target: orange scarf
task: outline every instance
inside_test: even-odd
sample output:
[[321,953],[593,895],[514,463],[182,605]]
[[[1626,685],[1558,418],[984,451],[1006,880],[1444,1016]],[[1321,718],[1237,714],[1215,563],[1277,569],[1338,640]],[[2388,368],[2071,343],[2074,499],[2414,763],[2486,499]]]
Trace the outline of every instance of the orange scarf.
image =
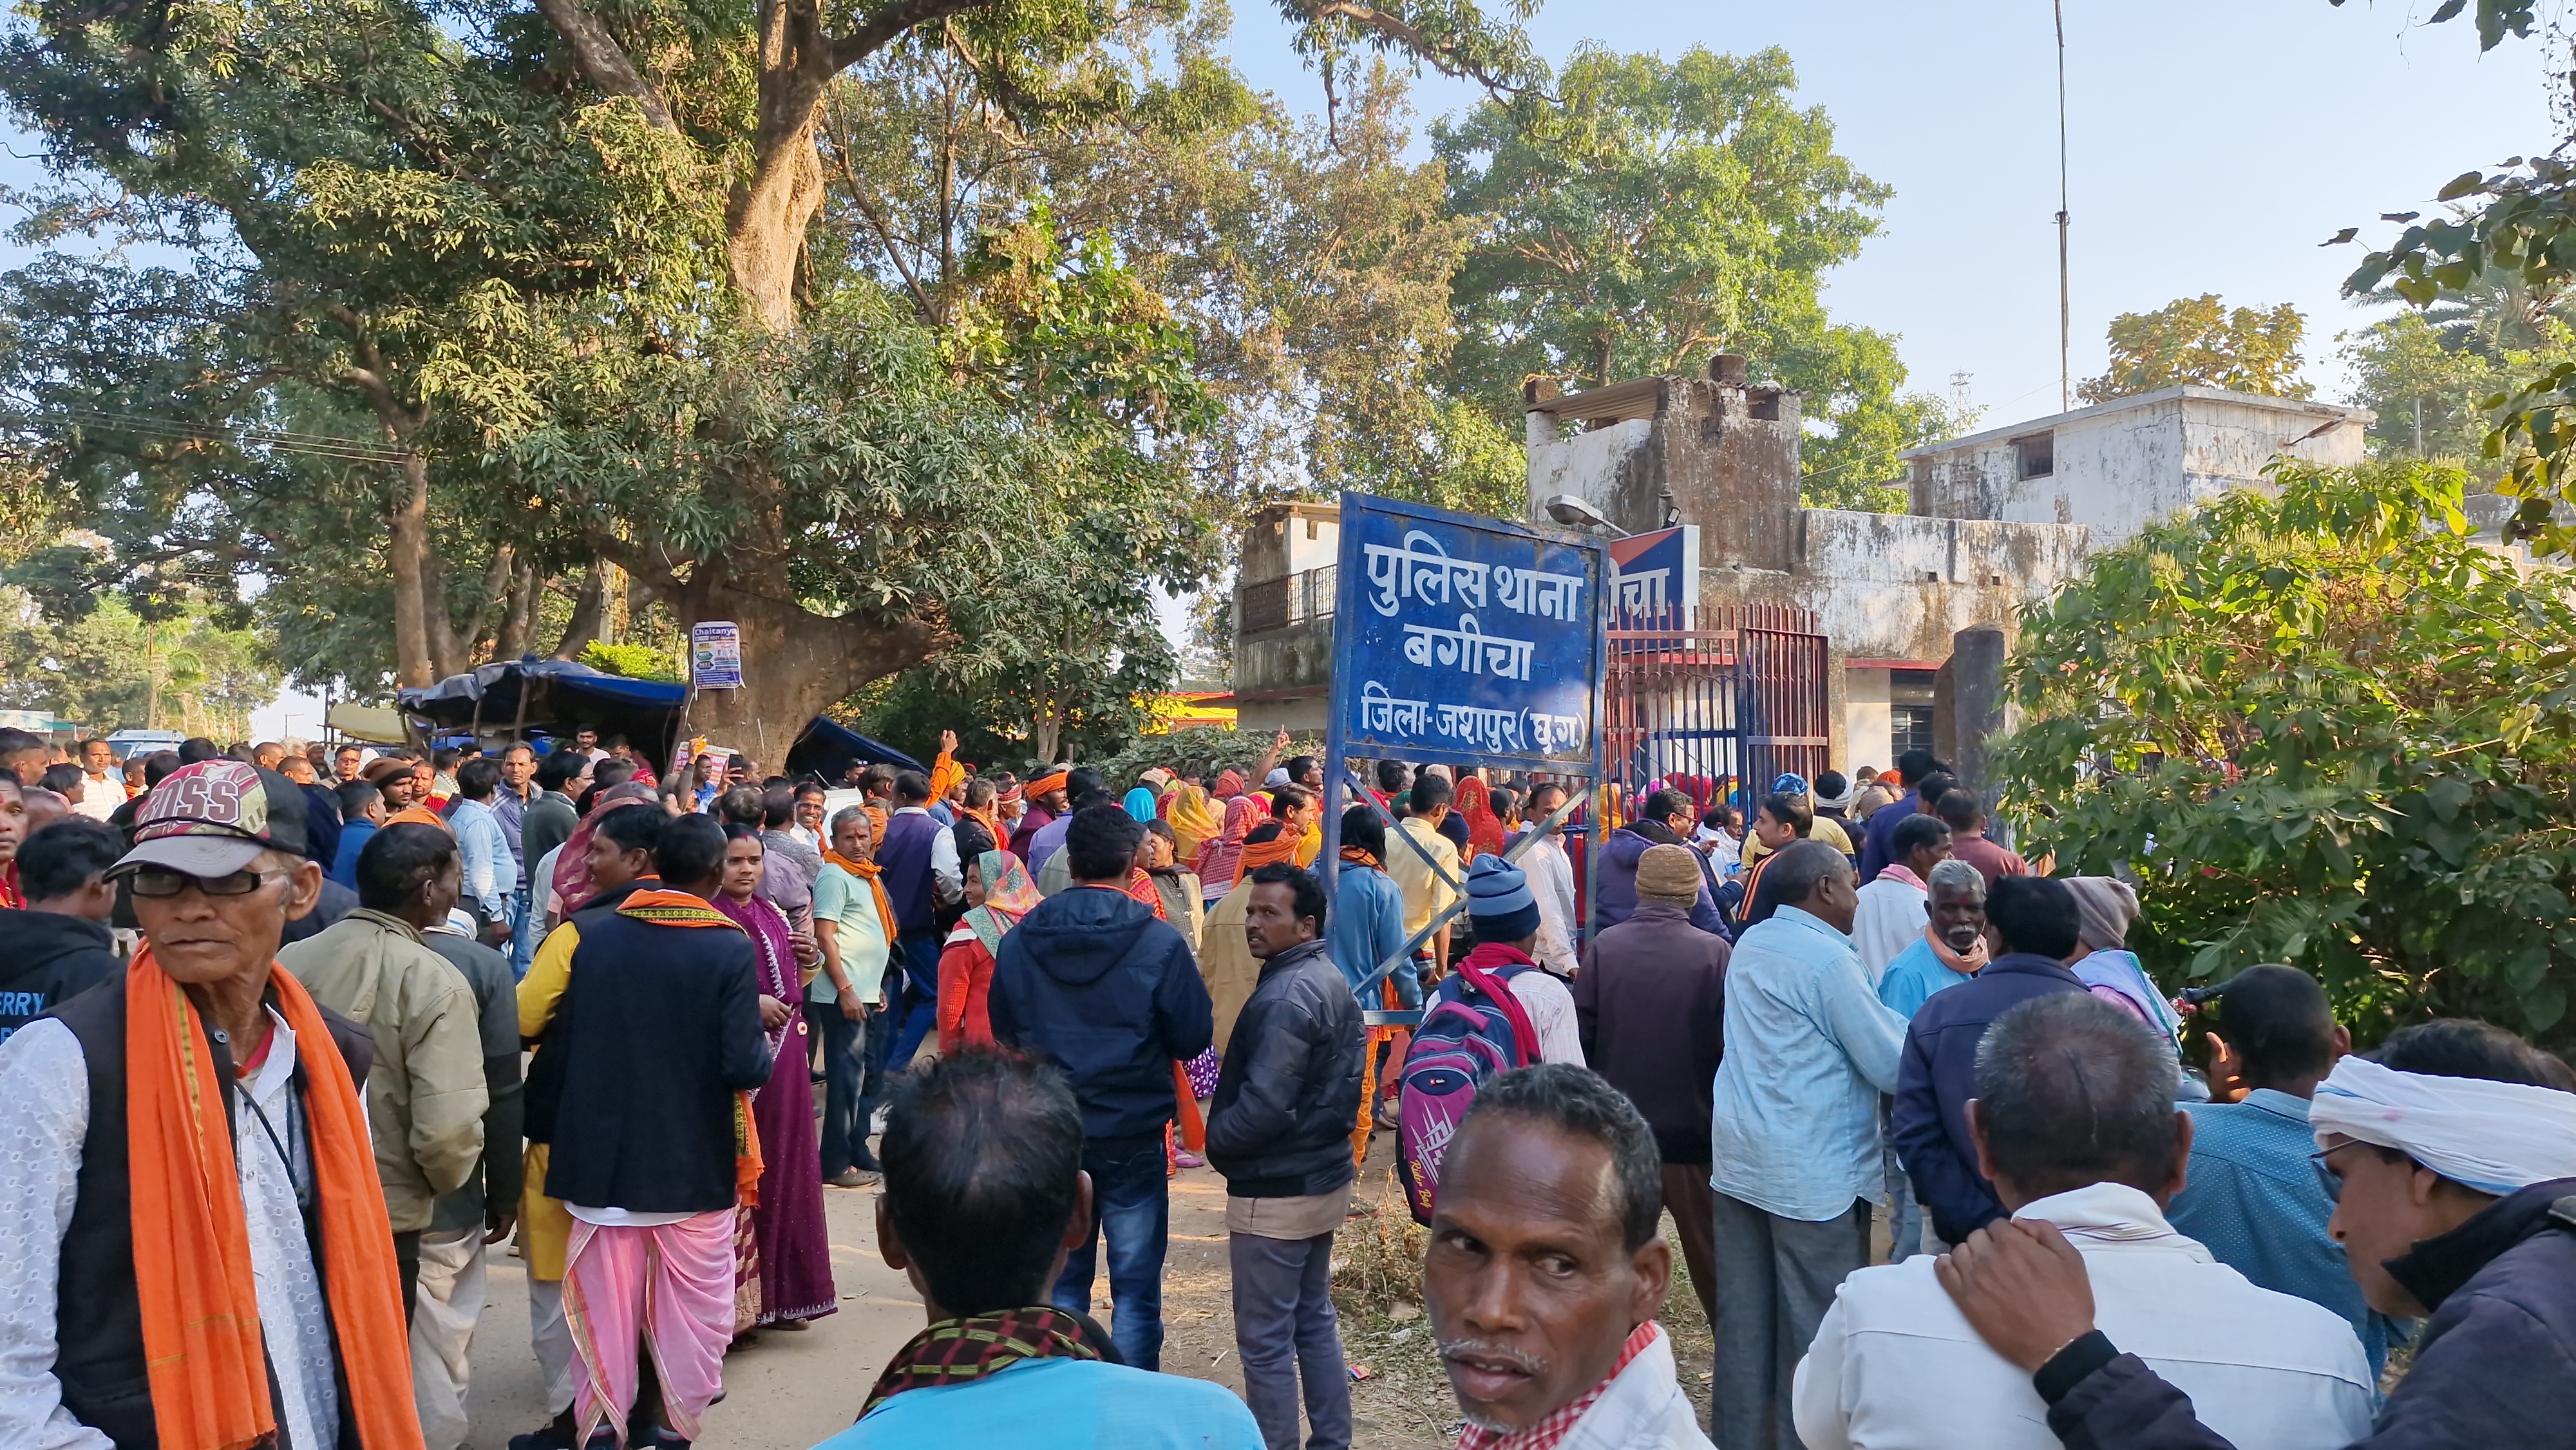
[[[128,1146],[135,1279],[158,1442],[169,1450],[241,1450],[275,1434],[275,1425],[244,1211],[223,1094],[229,1085],[217,1083],[200,1014],[175,982],[156,966],[148,942],[127,968]],[[367,1450],[419,1450],[423,1443],[414,1408],[401,1284],[362,1102],[318,1008],[303,987],[282,968],[269,975],[278,1011],[294,1034],[306,1079],[304,1092],[323,1241],[320,1266],[360,1444]]]
[[880,880],[883,868],[872,860],[862,861],[847,857],[826,846],[824,853],[827,864],[838,866],[869,884],[873,892],[875,905],[886,942],[891,946],[896,943],[899,937],[889,897]]
[[1284,831],[1267,842],[1245,842],[1238,860],[1236,872],[1230,884],[1238,884],[1262,866],[1276,862],[1293,862],[1301,844],[1301,838],[1289,837]]
[[994,843],[997,850],[1007,843],[1007,834],[999,823],[998,813],[991,809],[960,805],[956,809],[957,813],[982,825]]
[[[743,928],[704,898],[683,891],[661,888],[632,892],[617,908],[619,914],[655,925],[683,928],[726,927],[740,932]],[[734,1125],[737,1153],[737,1190],[739,1202],[745,1206],[756,1205],[763,1164],[749,1093],[735,1092]]]
[[1346,845],[1339,849],[1339,858],[1342,863],[1376,869],[1383,870],[1383,866],[1378,856],[1362,847]]

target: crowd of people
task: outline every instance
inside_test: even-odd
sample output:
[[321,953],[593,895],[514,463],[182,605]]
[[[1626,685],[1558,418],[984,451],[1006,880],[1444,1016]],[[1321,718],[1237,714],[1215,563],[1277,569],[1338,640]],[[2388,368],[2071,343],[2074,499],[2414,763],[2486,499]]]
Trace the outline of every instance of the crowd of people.
[[[947,735],[931,769],[858,768],[853,800],[710,746],[660,775],[624,741],[590,732],[479,751],[186,744],[136,760],[0,731],[0,1213],[0,1445],[456,1449],[491,1251],[520,1256],[547,1415],[512,1450],[691,1444],[723,1388],[728,1348],[835,1312],[826,1194],[873,1188],[879,1254],[920,1292],[926,1323],[885,1365],[853,1366],[847,1450],[1005,1434],[1073,1446],[1348,1447],[1355,1423],[1332,1287],[1336,1237],[1353,1214],[1410,1212],[1428,1229],[1421,1294],[1469,1450],[1642,1447],[2576,1446],[2576,1075],[2556,1056],[2483,1022],[2418,1022],[2361,1056],[2314,977],[2259,965],[2177,1004],[2128,949],[2138,883],[2052,874],[1988,834],[1985,802],[1923,751],[1880,771],[1739,782],[1675,775],[1634,793],[1392,759],[1339,783],[1282,737],[1252,770],[975,770]],[[1161,1370],[1171,1176],[1205,1166],[1222,1179],[1240,1395]],[[1684,1370],[1662,1325],[1676,1249],[1717,1346],[1705,1373]],[[1358,1197],[1373,1151],[1403,1187],[1382,1205]]]

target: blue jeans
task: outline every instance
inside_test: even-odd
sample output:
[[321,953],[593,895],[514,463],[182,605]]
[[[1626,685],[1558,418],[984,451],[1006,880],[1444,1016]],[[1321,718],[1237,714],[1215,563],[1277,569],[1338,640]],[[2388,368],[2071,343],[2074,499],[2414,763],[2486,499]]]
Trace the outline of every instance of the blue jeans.
[[904,935],[899,939],[905,960],[902,980],[897,991],[888,994],[891,1002],[900,1002],[901,1021],[895,1026],[890,1055],[884,1059],[888,1071],[900,1072],[908,1069],[920,1045],[936,1027],[939,943],[935,930]]
[[1083,1244],[1071,1251],[1052,1296],[1055,1307],[1089,1314],[1101,1238],[1106,1232],[1113,1313],[1112,1337],[1128,1367],[1157,1372],[1165,1332],[1161,1321],[1162,1277],[1167,1248],[1169,1210],[1164,1145],[1159,1133],[1150,1138],[1085,1142],[1081,1167],[1092,1176],[1095,1219]]
[[515,979],[523,980],[531,966],[538,934],[533,928],[530,883],[522,880],[515,896],[510,961]]
[[844,1017],[837,1002],[808,1002],[804,1004],[806,1019],[822,1045],[825,1080],[824,1105],[819,1137],[820,1172],[827,1179],[853,1168],[876,1172],[879,1166],[867,1146],[868,1126],[882,1088],[884,1052],[891,1025],[883,1009],[870,1012],[863,1026]]
[[1228,1240],[1237,1349],[1242,1361],[1245,1400],[1262,1431],[1266,1450],[1301,1450],[1299,1414],[1301,1374],[1306,1422],[1311,1434],[1302,1441],[1303,1450],[1348,1450],[1353,1429],[1349,1378],[1330,1292],[1330,1265],[1334,1234],[1289,1242],[1233,1232]]

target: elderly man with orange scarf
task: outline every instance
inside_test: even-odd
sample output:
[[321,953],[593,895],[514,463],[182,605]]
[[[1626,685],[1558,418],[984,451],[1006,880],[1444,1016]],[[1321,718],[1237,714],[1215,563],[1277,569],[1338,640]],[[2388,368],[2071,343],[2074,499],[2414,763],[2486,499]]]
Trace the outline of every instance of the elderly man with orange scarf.
[[286,923],[310,913],[321,892],[321,866],[305,858],[304,793],[281,776],[232,760],[210,760],[174,772],[137,812],[136,845],[111,870],[127,880],[145,943],[119,980],[69,1001],[0,1044],[0,1136],[12,1146],[0,1196],[0,1444],[56,1450],[231,1450],[257,1444],[419,1450],[399,1274],[360,1092],[373,1055],[367,1034],[318,1005],[274,960]]

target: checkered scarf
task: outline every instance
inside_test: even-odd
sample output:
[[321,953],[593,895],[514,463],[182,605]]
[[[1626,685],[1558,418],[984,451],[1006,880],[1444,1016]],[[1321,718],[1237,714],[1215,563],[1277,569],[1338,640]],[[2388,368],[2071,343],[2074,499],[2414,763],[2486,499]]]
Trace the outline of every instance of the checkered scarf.
[[1470,1424],[1462,1431],[1456,1450],[1555,1450],[1575,1425],[1604,1394],[1612,1381],[1662,1333],[1657,1321],[1649,1320],[1637,1326],[1626,1339],[1614,1364],[1598,1383],[1583,1395],[1534,1424],[1507,1431],[1485,1429]]
[[861,1418],[890,1396],[915,1388],[958,1384],[976,1380],[1021,1360],[1043,1358],[1098,1360],[1106,1357],[1092,1337],[1097,1331],[1079,1317],[1051,1307],[1033,1306],[934,1322],[903,1345],[881,1374],[863,1407]]

